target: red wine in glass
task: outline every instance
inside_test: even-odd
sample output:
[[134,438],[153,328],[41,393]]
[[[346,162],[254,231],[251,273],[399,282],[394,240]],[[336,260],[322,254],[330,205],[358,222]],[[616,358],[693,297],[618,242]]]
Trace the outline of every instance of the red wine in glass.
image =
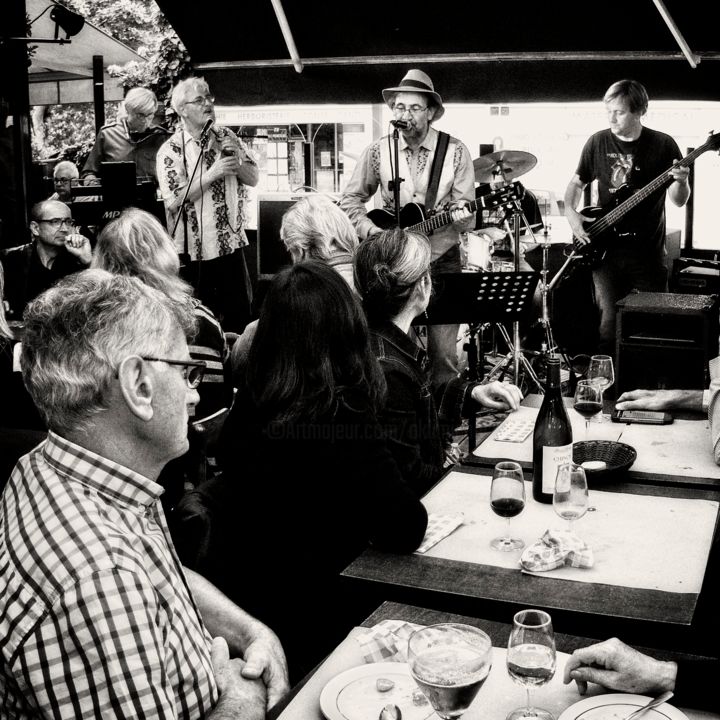
[[490,502],[493,512],[507,520],[506,534],[493,539],[490,544],[494,549],[507,552],[524,548],[524,543],[521,539],[512,537],[510,533],[510,518],[514,517],[521,513],[525,506],[525,487],[523,473],[520,465],[515,462],[505,461],[496,464],[494,469],[490,492]]
[[492,510],[498,515],[505,518],[509,518],[514,517],[521,513],[525,505],[525,501],[519,498],[507,497],[492,499],[491,506]]

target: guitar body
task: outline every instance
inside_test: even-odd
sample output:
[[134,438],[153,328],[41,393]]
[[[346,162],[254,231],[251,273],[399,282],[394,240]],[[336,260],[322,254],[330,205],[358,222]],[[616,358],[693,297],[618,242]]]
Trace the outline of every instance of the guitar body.
[[[416,203],[408,203],[400,210],[400,228],[407,228],[421,223],[426,219],[424,207],[420,204]],[[374,209],[367,213],[372,222],[383,230],[397,226],[395,214],[383,209]]]
[[625,229],[627,223],[623,220],[609,226],[599,222],[609,213],[617,208],[632,196],[632,189],[628,186],[623,184],[617,191],[609,204],[603,207],[595,206],[586,206],[579,210],[580,214],[592,219],[582,224],[591,239],[590,243],[581,247],[574,238],[574,249],[578,256],[578,263],[592,269],[598,267],[604,258],[609,247],[618,242],[621,237],[633,237],[634,233]]

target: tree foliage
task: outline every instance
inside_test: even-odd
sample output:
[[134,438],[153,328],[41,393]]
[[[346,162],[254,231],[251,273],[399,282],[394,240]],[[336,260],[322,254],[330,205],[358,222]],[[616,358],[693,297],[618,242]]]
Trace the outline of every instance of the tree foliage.
[[[84,16],[86,20],[128,46],[147,59],[143,62],[132,61],[122,66],[108,66],[108,74],[119,79],[125,89],[140,86],[151,88],[169,113],[169,98],[172,87],[180,79],[193,73],[190,56],[154,0],[65,0],[61,3]],[[95,137],[93,104],[51,106],[42,111],[33,113],[33,153],[36,159],[69,159],[81,165],[92,147]],[[106,103],[105,113],[107,122],[113,121],[117,112],[117,103]]]

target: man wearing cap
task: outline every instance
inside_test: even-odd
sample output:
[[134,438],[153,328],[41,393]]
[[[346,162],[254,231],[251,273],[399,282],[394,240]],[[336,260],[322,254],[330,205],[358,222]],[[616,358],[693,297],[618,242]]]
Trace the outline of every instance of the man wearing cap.
[[[400,85],[382,90],[383,99],[393,111],[393,123],[400,129],[398,177],[402,178],[399,188],[400,206],[416,203],[426,206],[426,198],[440,135],[431,125],[444,115],[442,97],[436,92],[428,75],[419,69],[408,70]],[[475,198],[473,163],[467,147],[456,138],[448,136],[448,145],[441,164],[435,203],[425,211],[451,210],[455,219],[452,223],[439,228],[430,235],[433,274],[461,271],[459,233],[471,229],[475,216],[464,207]],[[394,196],[391,184],[394,174],[394,153],[391,135],[386,135],[373,143],[363,152],[345,189],[340,204],[351,219],[362,241],[383,231],[367,214],[366,205],[380,187],[383,210],[394,213]],[[432,363],[432,379],[436,385],[457,375],[457,346],[458,325],[433,325],[428,328],[428,353]]]
[[136,165],[136,177],[150,177],[157,185],[156,156],[160,146],[170,137],[170,131],[153,123],[157,108],[157,100],[155,94],[147,88],[138,87],[130,90],[124,100],[116,122],[102,127],[97,136],[95,144],[82,170],[83,179],[93,179],[98,177],[102,162],[117,161],[134,161]]

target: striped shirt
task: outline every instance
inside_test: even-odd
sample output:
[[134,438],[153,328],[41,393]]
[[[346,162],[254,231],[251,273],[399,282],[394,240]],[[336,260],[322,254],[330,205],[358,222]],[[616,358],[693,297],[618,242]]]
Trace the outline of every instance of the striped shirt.
[[18,461],[0,501],[0,718],[204,718],[219,699],[210,654],[211,640],[193,600],[171,541],[159,499],[163,487],[138,474],[88,451],[50,432],[46,441]]

